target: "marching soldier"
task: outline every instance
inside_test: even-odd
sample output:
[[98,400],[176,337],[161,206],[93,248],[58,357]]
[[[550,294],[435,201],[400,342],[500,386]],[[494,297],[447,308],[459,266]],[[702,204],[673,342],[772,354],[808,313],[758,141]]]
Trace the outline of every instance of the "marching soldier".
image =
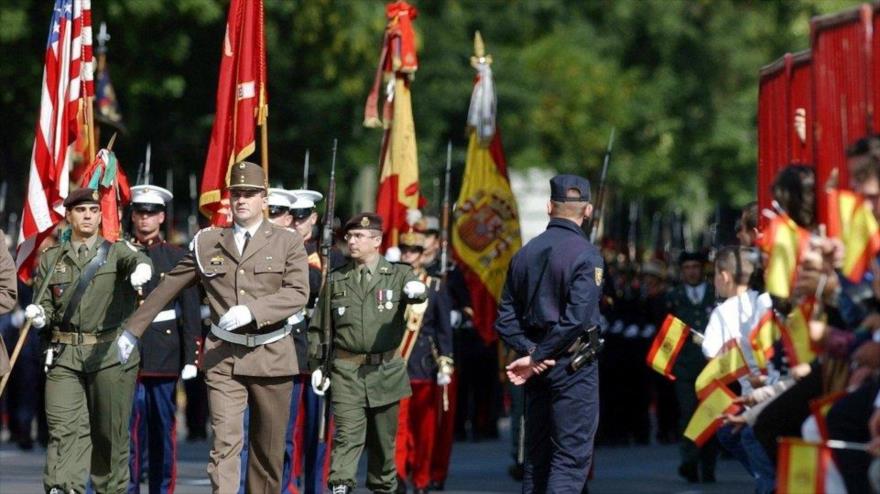
[[[2,230],[0,230],[0,314],[4,314],[11,311],[14,307],[17,300],[17,288],[15,264],[7,248],[6,239]],[[0,338],[0,377],[11,371],[9,357],[2,338]]]
[[229,194],[234,226],[226,228],[209,228],[200,231],[193,239],[192,249],[163,280],[129,320],[118,344],[119,360],[125,362],[152,321],[181,290],[200,282],[204,287],[210,307],[211,331],[205,342],[201,365],[205,369],[212,425],[214,436],[208,471],[214,493],[233,493],[238,491],[241,466],[239,456],[242,444],[244,413],[249,406],[250,415],[247,492],[280,492],[285,429],[288,419],[293,377],[299,372],[290,317],[301,312],[307,301],[308,287],[306,256],[301,237],[293,231],[263,221],[263,210],[267,203],[263,168],[251,162],[233,164],[230,174]]
[[[201,344],[201,326],[198,288],[185,289],[178,298],[170,303],[155,317],[142,338],[141,363],[136,389],[131,421],[131,455],[129,461],[131,473],[129,492],[139,492],[139,483],[148,458],[150,493],[172,492],[176,479],[176,392],[178,375],[185,381],[197,376],[198,352]],[[135,242],[144,248],[154,267],[153,276],[144,288],[148,295],[186,253],[183,249],[168,243],[160,235],[161,225],[165,222],[166,203],[174,198],[167,189],[151,185],[139,185],[131,188],[132,200],[132,220]]]
[[125,492],[129,481],[129,438],[128,429],[139,359],[136,353],[125,363],[118,363],[113,343],[117,339],[123,322],[135,308],[137,291],[150,280],[152,273],[150,260],[132,244],[124,241],[111,243],[100,236],[101,210],[98,194],[94,189],[82,188],[70,193],[64,202],[67,221],[71,228],[71,239],[50,248],[41,254],[35,287],[49,276],[48,288],[42,297],[26,308],[26,315],[37,329],[49,326],[46,337],[49,342],[46,359],[47,377],[45,399],[49,438],[43,483],[50,494],[85,491],[86,476],[90,473],[92,485],[97,492]]
[[411,265],[414,271],[428,287],[428,298],[425,306],[418,310],[422,304],[410,306],[406,320],[407,328],[401,348],[401,353],[406,362],[413,394],[401,401],[396,446],[396,462],[398,473],[398,491],[406,491],[404,480],[410,477],[416,494],[427,493],[431,479],[432,458],[437,431],[437,423],[441,413],[448,413],[448,392],[446,388],[451,382],[453,372],[452,333],[448,293],[441,279],[427,275],[421,262],[424,246],[424,234],[411,232],[400,235],[399,242],[402,262]]
[[[411,393],[405,364],[398,351],[405,329],[404,312],[407,305],[426,300],[426,288],[407,265],[389,263],[378,253],[382,238],[381,217],[372,213],[361,213],[349,220],[345,227],[345,236],[352,261],[330,273],[324,293],[329,294],[333,333],[327,346],[317,334],[311,352],[318,359],[325,350],[332,358],[328,376],[319,368],[312,373],[312,385],[321,394],[332,384],[331,399],[335,428],[328,485],[334,494],[348,494],[354,489],[358,461],[365,444],[369,449],[367,487],[375,492],[390,493],[396,490],[396,472],[394,460],[395,440],[398,422],[399,401]],[[317,329],[322,327],[322,315],[320,310],[310,327]]]

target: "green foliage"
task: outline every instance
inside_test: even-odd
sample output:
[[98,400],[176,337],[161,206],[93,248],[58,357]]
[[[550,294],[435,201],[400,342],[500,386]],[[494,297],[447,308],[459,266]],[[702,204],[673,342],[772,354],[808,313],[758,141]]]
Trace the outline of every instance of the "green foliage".
[[[421,12],[415,24],[418,34],[420,65],[412,90],[424,193],[432,194],[431,181],[441,174],[446,140],[454,142],[456,174],[461,173],[466,145],[464,125],[474,71],[469,65],[474,30],[481,30],[494,63],[499,100],[499,118],[511,168],[546,167],[597,177],[609,130],[615,125],[619,133],[611,179],[617,197],[643,199],[647,210],[680,208],[699,216],[711,211],[716,203],[735,207],[755,197],[757,69],[786,53],[808,48],[809,17],[858,4],[848,0],[715,0],[533,0],[513,3],[507,0],[413,0]],[[363,107],[376,66],[384,24],[383,3],[376,0],[265,0],[270,109],[270,173],[273,181],[299,187],[304,150],[311,147],[313,168],[323,186],[332,138],[340,138],[340,211],[346,211],[360,168],[376,164],[382,132],[362,127]],[[186,197],[185,175],[202,168],[210,133],[227,2],[217,0],[108,0],[92,4],[95,27],[106,20],[111,36],[108,63],[129,133],[119,138],[115,149],[129,174],[133,176],[148,140],[153,144],[153,175],[162,177],[167,166],[175,170],[178,197]],[[41,72],[50,8],[46,1],[22,0],[0,7],[0,79],[4,126],[0,126],[0,174],[12,183],[10,206],[21,205],[39,100]]]

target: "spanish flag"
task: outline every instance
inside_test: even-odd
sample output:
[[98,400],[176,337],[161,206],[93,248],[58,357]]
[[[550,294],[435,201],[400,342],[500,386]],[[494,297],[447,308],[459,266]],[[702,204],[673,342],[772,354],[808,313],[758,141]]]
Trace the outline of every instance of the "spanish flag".
[[829,437],[826,418],[828,413],[833,405],[841,398],[847,394],[846,391],[833,392],[812,400],[809,403],[811,414],[817,422],[817,426],[822,440],[827,441]]
[[760,242],[760,248],[770,256],[765,273],[765,279],[766,291],[772,295],[783,298],[789,298],[794,285],[797,272],[797,267],[808,246],[809,232],[799,226],[787,215],[782,213],[771,220]]
[[777,494],[824,493],[826,472],[831,459],[831,452],[829,448],[823,445],[806,442],[799,438],[781,437],[778,452],[777,475]]
[[[365,127],[384,127],[380,153],[380,180],[375,211],[383,218],[383,248],[398,245],[398,235],[407,230],[406,210],[420,208],[420,195],[417,150],[410,86],[418,64],[415,47],[415,37],[412,24],[417,15],[417,10],[402,0],[386,5],[387,23],[379,62],[371,92],[366,103],[364,123]],[[383,111],[381,120],[378,113],[379,92],[382,87],[388,88],[383,100]]]
[[216,111],[201,186],[199,205],[201,212],[211,218],[214,225],[228,225],[231,218],[228,193],[229,166],[248,157],[255,151],[256,125],[265,125],[268,112],[266,88],[266,71],[265,42],[263,28],[263,0],[232,0],[229,9],[222,51],[216,99]]
[[695,390],[698,397],[703,398],[711,391],[711,385],[716,382],[726,385],[748,374],[749,368],[741,348],[736,344],[736,340],[731,340],[730,344],[726,345],[720,354],[709,361],[698,376],[695,385]]
[[828,191],[828,236],[840,238],[845,247],[842,272],[852,283],[860,283],[870,261],[880,252],[880,229],[872,211],[861,195],[851,191],[833,189]]
[[774,313],[770,309],[752,330],[749,337],[755,359],[758,366],[762,369],[766,369],[767,363],[774,355],[774,343],[781,338],[781,334],[780,325]]
[[690,420],[683,435],[694,442],[697,446],[701,446],[709,439],[722,424],[724,414],[735,413],[739,410],[739,406],[734,403],[736,396],[725,386],[716,382],[707,389],[707,393],[700,403]]
[[504,285],[508,266],[512,257],[522,246],[517,205],[510,186],[500,133],[497,127],[494,82],[491,67],[491,56],[485,54],[482,41],[478,32],[475,41],[475,55],[470,61],[477,71],[468,116],[469,145],[461,189],[455,205],[451,234],[453,253],[459,264],[470,291],[472,307],[474,312],[473,322],[484,343],[492,343],[497,337],[493,327],[499,299]]
[[788,316],[785,322],[781,327],[781,334],[784,347],[788,356],[790,365],[794,366],[803,363],[810,363],[816,356],[817,352],[814,344],[811,338],[809,328],[809,322],[813,307],[813,303],[808,302],[795,307]]
[[658,332],[646,357],[646,363],[656,371],[671,380],[677,379],[672,373],[672,369],[679,353],[689,336],[690,328],[683,322],[671,314],[669,314]]

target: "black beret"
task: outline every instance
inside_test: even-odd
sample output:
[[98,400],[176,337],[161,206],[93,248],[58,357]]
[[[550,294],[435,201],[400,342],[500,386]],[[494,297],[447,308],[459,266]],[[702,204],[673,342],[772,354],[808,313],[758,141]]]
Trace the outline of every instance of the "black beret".
[[84,203],[92,203],[100,205],[98,192],[96,190],[89,188],[80,188],[69,193],[67,197],[63,202],[63,206],[68,209]]
[[352,217],[346,224],[344,228],[344,232],[347,232],[351,230],[357,229],[382,231],[382,218],[378,214],[367,212],[363,212]]

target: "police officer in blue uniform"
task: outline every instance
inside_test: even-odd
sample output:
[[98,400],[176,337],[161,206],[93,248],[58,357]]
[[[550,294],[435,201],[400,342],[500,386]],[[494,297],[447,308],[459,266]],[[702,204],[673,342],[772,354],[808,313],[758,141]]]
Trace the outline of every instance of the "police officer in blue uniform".
[[[186,380],[196,377],[201,337],[201,326],[198,288],[188,288],[156,316],[143,336],[141,359],[131,418],[131,449],[129,464],[131,474],[128,493],[138,493],[141,476],[148,462],[149,493],[162,493],[173,492],[176,479],[176,387],[179,376]],[[144,288],[145,294],[149,294],[186,253],[184,249],[168,243],[160,235],[161,226],[165,220],[166,203],[174,197],[168,190],[151,184],[131,187],[133,240],[144,249],[154,266],[153,275]]]
[[592,213],[589,181],[574,175],[557,175],[550,180],[551,197],[547,207],[551,218],[546,231],[525,245],[512,259],[500,303],[496,328],[503,342],[522,356],[507,366],[508,377],[514,385],[525,385],[526,405],[526,421],[524,493],[582,493],[591,466],[593,446],[598,420],[599,377],[595,358],[600,346],[598,337],[599,305],[603,276],[603,260],[597,248],[590,243],[580,226]]

